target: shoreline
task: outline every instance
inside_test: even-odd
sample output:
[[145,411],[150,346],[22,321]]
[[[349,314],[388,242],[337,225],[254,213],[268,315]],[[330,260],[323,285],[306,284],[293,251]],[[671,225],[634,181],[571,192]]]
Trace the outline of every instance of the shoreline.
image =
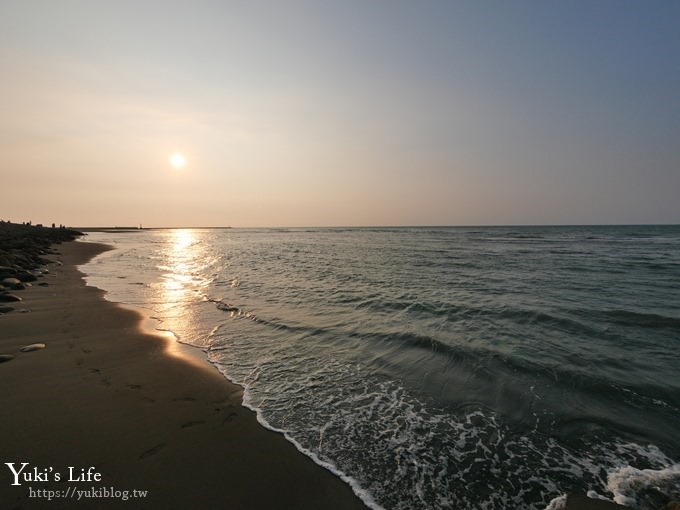
[[[51,246],[57,253],[46,257],[63,265],[51,263],[40,284],[21,291],[21,307],[29,312],[17,310],[0,316],[0,353],[16,356],[0,365],[0,402],[7,415],[0,422],[0,505],[4,508],[184,508],[315,509],[319,508],[358,509],[366,508],[346,483],[301,453],[281,435],[261,427],[254,413],[241,404],[242,389],[226,380],[211,363],[168,353],[169,339],[143,331],[142,314],[105,300],[103,290],[86,286],[78,267],[108,248],[91,242],[70,242]],[[15,477],[7,463],[18,470],[28,462],[22,474],[31,475],[15,487]],[[21,347],[40,342],[46,347],[32,352],[20,352]]]

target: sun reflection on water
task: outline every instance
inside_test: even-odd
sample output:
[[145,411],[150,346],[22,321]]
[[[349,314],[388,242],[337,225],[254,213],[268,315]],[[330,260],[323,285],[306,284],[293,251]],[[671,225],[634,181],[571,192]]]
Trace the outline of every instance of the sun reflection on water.
[[168,305],[174,305],[184,301],[187,293],[194,287],[199,286],[202,282],[194,277],[199,264],[199,248],[196,233],[191,230],[174,230],[169,232],[169,238],[164,251],[164,264],[159,268],[165,271],[162,276],[162,288],[163,292],[162,301]]
[[161,245],[158,268],[161,272],[161,279],[157,289],[157,305],[156,309],[161,322],[157,329],[170,332],[172,336],[181,341],[188,340],[183,337],[195,330],[194,306],[203,301],[204,288],[210,283],[204,276],[206,267],[210,262],[206,250],[202,232],[190,229],[168,230]]

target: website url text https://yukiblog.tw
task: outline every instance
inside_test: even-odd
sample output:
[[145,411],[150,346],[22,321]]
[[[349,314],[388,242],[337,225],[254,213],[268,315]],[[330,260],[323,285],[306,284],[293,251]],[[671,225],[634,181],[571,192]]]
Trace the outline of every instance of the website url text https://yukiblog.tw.
[[63,498],[75,499],[79,501],[83,499],[118,499],[124,501],[131,499],[145,498],[148,494],[148,490],[140,490],[136,489],[128,490],[115,489],[114,487],[91,487],[87,489],[79,489],[73,486],[63,490],[37,489],[29,487],[28,498],[43,498],[49,500]]

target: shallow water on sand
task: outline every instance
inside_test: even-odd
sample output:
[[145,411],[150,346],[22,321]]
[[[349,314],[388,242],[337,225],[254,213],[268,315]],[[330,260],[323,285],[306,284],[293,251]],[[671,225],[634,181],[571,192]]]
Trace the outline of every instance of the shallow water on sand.
[[158,321],[158,328],[171,331],[183,342],[201,347],[224,375],[245,388],[245,404],[257,410],[263,424],[284,432],[300,449],[347,479],[370,506],[392,509],[431,508],[544,509],[552,499],[571,491],[594,492],[641,509],[656,508],[669,497],[680,499],[680,356],[680,226],[640,227],[579,227],[152,230],[126,233],[91,233],[87,240],[111,243],[116,247],[83,267],[89,284],[108,290],[107,299],[146,308]]

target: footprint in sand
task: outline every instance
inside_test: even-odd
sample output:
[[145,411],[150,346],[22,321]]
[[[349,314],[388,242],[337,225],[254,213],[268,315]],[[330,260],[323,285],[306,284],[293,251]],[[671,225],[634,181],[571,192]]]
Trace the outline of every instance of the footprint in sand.
[[197,400],[196,398],[192,397],[179,397],[172,400],[175,402],[179,402],[183,401],[188,402],[193,402]]
[[222,420],[222,424],[223,426],[237,417],[237,413],[233,412],[231,412]]
[[164,443],[161,443],[143,452],[139,455],[139,460],[145,459],[157,453],[165,447],[168,446]]
[[181,428],[186,428],[193,427],[199,425],[206,423],[205,422],[201,420],[197,420],[199,421],[190,421],[185,423],[181,425]]

